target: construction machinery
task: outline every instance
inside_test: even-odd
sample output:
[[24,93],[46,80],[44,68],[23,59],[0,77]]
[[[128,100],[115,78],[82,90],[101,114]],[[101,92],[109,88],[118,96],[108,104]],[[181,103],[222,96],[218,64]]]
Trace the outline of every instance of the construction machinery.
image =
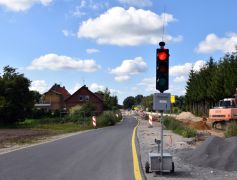
[[218,129],[224,129],[227,122],[233,121],[237,120],[237,102],[236,98],[226,98],[222,100],[221,100],[217,103],[215,107],[209,110],[209,116],[208,120],[212,125],[213,128]]

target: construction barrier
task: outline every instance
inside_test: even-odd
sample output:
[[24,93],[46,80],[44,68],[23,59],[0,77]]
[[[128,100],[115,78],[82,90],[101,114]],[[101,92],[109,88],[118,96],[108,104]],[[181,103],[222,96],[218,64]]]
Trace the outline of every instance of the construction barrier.
[[93,116],[92,119],[93,123],[93,127],[96,128],[96,116]]
[[152,124],[152,114],[149,114],[149,127],[153,127]]

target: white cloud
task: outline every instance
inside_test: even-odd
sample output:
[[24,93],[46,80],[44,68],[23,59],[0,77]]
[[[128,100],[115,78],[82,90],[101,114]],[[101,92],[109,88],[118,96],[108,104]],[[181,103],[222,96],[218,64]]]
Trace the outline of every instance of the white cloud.
[[82,8],[86,6],[86,0],[82,0],[79,7]]
[[116,76],[115,79],[116,81],[121,82],[126,81],[130,79],[130,76],[126,75],[121,75],[123,76]]
[[178,83],[183,82],[185,82],[187,80],[187,76],[182,75],[177,77],[174,79],[174,82]]
[[83,86],[79,83],[76,83],[73,88],[68,90],[70,94],[71,94],[75,93],[78,89],[82,87]]
[[196,62],[192,64],[193,63],[186,63],[182,65],[180,65],[172,66],[169,71],[169,74],[172,76],[184,76],[188,75],[192,68],[193,68],[194,71],[198,71],[204,66],[206,62],[202,60],[197,60]]
[[125,4],[132,6],[140,7],[151,6],[152,4],[151,0],[118,0],[120,3]]
[[0,7],[1,5],[12,11],[16,11],[16,12],[28,10],[30,7],[37,3],[40,4],[44,5],[45,6],[49,5],[53,0],[0,0]]
[[86,52],[89,54],[96,53],[100,52],[100,50],[93,48],[88,48],[90,49],[86,49]]
[[76,35],[72,32],[68,30],[64,29],[63,31],[62,29],[62,33],[63,33],[65,37],[74,36]]
[[[192,69],[197,72],[200,71],[201,68],[205,66],[206,62],[202,60],[197,60],[196,62],[192,63],[186,63],[182,65],[179,65],[173,66],[170,68],[170,72],[169,73],[172,78],[172,76],[174,77],[173,82],[177,83],[175,84],[181,83],[181,84],[187,81],[189,74]],[[173,89],[177,89],[175,86]],[[179,88],[179,90],[181,89],[183,88]],[[183,93],[183,90],[182,91]]]
[[103,91],[107,88],[105,86],[97,84],[98,83],[92,83],[89,87],[89,89],[93,92],[99,91]]
[[109,70],[110,73],[115,75],[116,76],[115,79],[117,81],[125,81],[129,79],[130,79],[131,76],[137,74],[144,72],[147,70],[147,65],[142,57],[136,57],[135,59],[129,60],[123,60],[122,64],[119,66],[115,68]]
[[176,95],[180,96],[185,94],[186,91],[184,86],[182,85],[176,84],[174,85],[170,84],[169,90],[165,91],[168,93],[171,93],[171,95]]
[[88,72],[92,72],[97,71],[100,67],[101,66],[97,65],[95,61],[91,59],[89,60],[77,60],[71,57],[54,54],[47,54],[33,60],[31,65],[27,67],[29,68],[27,69],[34,70],[45,70],[43,69],[56,70],[71,69]]
[[[92,83],[89,87],[89,88],[92,92],[103,91],[107,88],[106,87],[102,85],[100,85],[96,83]],[[109,88],[109,90],[111,94],[111,95],[122,94],[122,92],[120,90],[112,89]]]
[[93,11],[98,10],[105,8],[109,9],[109,3],[107,2],[95,2],[92,0],[82,0],[80,3],[80,5],[76,6],[74,10],[70,12],[70,14],[76,17],[81,17],[88,14],[88,11],[93,10]]
[[156,78],[154,77],[148,77],[150,78],[146,78],[142,79],[140,83],[137,84],[140,86],[144,86],[145,91],[151,93],[157,92],[155,85],[156,87]]
[[31,84],[30,88],[28,89],[33,90],[40,92],[41,94],[45,92],[49,89],[49,87],[46,82],[45,80],[34,80],[36,81],[32,81]]
[[[165,27],[171,22],[175,21],[175,20],[172,14],[163,14],[159,15],[153,12],[148,10],[138,9],[131,7],[127,10],[121,7],[113,7],[103,14],[98,17],[94,19],[88,19],[87,21],[83,21],[79,28],[78,34],[78,38],[89,38],[94,39],[100,44],[110,44],[122,46],[127,45],[132,46],[142,44],[158,44],[162,39],[162,34],[163,20],[165,15]],[[177,42],[182,40],[182,36],[174,37],[170,36],[172,35],[165,35],[164,39],[167,42]]]
[[178,76],[185,75],[189,74],[189,73],[192,68],[192,63],[186,63],[182,65],[178,65],[170,67],[170,68],[169,72],[170,76]]
[[227,34],[227,37],[219,38],[216,34],[212,33],[207,35],[204,41],[200,42],[198,46],[195,50],[199,53],[212,53],[216,51],[221,51],[225,53],[229,52],[233,52],[236,50],[237,42],[237,33],[231,33]]
[[110,92],[112,96],[114,96],[119,94],[123,94],[123,92],[119,90],[113,89],[109,89]]
[[68,30],[62,30],[62,31],[64,35],[64,36],[68,37],[70,34]]
[[[80,17],[85,15],[87,14],[80,9],[84,8],[85,4],[81,3],[81,5],[80,6],[76,6],[74,11],[71,12],[72,15],[76,17]],[[84,2],[83,0],[82,2]]]
[[[159,91],[157,90],[156,89],[156,77],[147,77],[149,78],[145,78],[141,80],[141,82],[136,85],[141,86],[145,87],[143,88],[147,93],[148,94],[156,93]],[[185,93],[185,89],[183,85],[184,84],[175,84],[175,85],[171,83],[169,85],[169,90],[168,90],[164,92],[171,93],[173,95],[184,95]]]
[[197,60],[193,65],[193,70],[196,71],[200,71],[200,69],[204,67],[206,63],[205,61],[201,60]]

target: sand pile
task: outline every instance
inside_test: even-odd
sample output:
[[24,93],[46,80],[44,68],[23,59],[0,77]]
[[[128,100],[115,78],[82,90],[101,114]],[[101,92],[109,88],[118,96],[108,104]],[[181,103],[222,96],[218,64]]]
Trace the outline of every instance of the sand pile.
[[183,112],[179,114],[176,118],[178,120],[186,121],[190,120],[195,122],[200,121],[202,121],[202,118],[198,117],[197,117],[190,112]]
[[179,114],[176,118],[177,120],[181,121],[190,127],[191,127],[198,130],[206,130],[210,129],[209,125],[208,127],[205,121],[203,121],[203,119],[199,117],[197,117],[190,112],[183,112]]
[[218,137],[212,136],[210,136],[204,143],[195,149],[188,152],[182,155],[183,159],[189,163],[191,163],[195,164],[199,166],[207,167],[228,171],[237,171],[237,137],[226,138],[226,139]]

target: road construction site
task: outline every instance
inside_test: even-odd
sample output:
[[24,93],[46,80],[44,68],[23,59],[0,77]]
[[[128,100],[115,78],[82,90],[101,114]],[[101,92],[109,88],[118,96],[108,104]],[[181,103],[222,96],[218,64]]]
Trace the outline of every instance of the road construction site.
[[159,173],[145,173],[145,165],[148,160],[148,153],[154,152],[158,152],[158,146],[155,142],[155,139],[160,139],[160,131],[161,127],[157,117],[154,116],[156,121],[153,121],[152,127],[149,127],[148,120],[145,120],[141,113],[134,113],[132,114],[138,118],[140,124],[137,130],[138,142],[140,150],[141,165],[146,179],[150,180],[161,179],[198,179],[202,180],[207,179],[231,180],[237,179],[237,137],[223,139],[223,132],[210,129],[202,120],[202,118],[196,117],[190,113],[183,113],[176,117],[178,119],[184,123],[198,130],[198,136],[194,138],[185,138],[168,130],[164,130],[164,152],[168,152],[172,154],[175,167],[175,173],[163,173],[162,175]]

